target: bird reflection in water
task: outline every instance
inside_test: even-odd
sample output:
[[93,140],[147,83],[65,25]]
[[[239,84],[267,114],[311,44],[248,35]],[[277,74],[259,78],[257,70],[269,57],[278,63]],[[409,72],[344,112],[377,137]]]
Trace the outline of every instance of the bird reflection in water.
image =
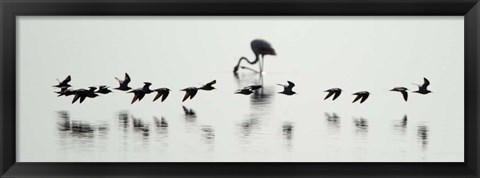
[[70,117],[68,112],[66,111],[60,111],[59,110],[58,115],[57,127],[59,131],[67,131],[71,129]]
[[160,145],[159,149],[162,150],[166,150],[168,146],[168,129],[169,125],[165,117],[157,118],[159,117],[154,116],[155,131],[156,135],[155,138],[155,142],[159,144]]
[[423,149],[427,149],[426,148],[428,144],[429,135],[429,131],[428,127],[424,125],[421,125],[417,127],[417,136],[418,140],[421,144]]
[[251,117],[243,121],[239,124],[240,130],[240,134],[241,132],[242,137],[248,137],[253,131],[254,130],[259,128],[258,126],[259,120],[258,118],[254,116],[249,116]]
[[291,122],[287,122],[289,121],[285,122],[284,122],[282,126],[282,132],[285,143],[285,147],[289,150],[291,150],[292,145],[292,141],[294,128],[294,124]]
[[202,134],[201,132],[201,134],[205,141],[205,142],[210,143],[212,143],[215,137],[215,135],[213,127],[208,125],[205,125],[201,127]]
[[195,122],[197,117],[196,113],[192,108],[188,108],[184,106],[182,106],[182,108],[184,112],[184,116],[186,121],[189,122]]
[[339,131],[338,130],[340,126],[340,118],[335,112],[327,113],[326,111],[325,116],[328,126],[328,128],[335,131]]
[[394,129],[397,131],[398,131],[403,135],[405,135],[408,121],[408,119],[407,115],[403,115],[405,116],[399,121],[395,121],[394,125]]
[[141,133],[143,135],[143,139],[148,139],[149,135],[149,125],[144,123],[140,118],[136,118],[136,117],[132,115],[131,117],[132,119],[133,124],[134,132]]
[[118,114],[118,120],[120,127],[124,127],[122,128],[127,129],[129,126],[129,113],[126,111],[120,111]]
[[[263,86],[253,90],[253,94],[250,94],[250,112],[244,120],[239,125],[241,136],[243,138],[259,132],[261,128],[261,121],[264,117],[270,113],[271,106],[273,99],[275,95],[275,86],[265,86],[263,74],[255,72],[247,72],[249,71],[240,73],[243,75],[236,74],[234,75],[237,83],[237,88],[244,88],[248,86]],[[249,142],[247,139],[243,141]]]
[[98,124],[97,129],[97,130],[99,134],[100,139],[107,139],[108,134],[109,130],[109,127],[107,123],[106,122],[102,122]]
[[365,135],[368,131],[368,121],[365,119],[361,117],[359,118],[354,118],[354,124],[356,128],[355,130],[357,135]]

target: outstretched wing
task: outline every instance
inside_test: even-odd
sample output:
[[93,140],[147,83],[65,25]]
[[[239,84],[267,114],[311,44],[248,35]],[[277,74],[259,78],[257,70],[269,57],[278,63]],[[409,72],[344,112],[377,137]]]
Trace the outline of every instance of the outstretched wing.
[[182,100],[183,103],[188,97],[189,99],[190,95],[188,91],[185,91],[185,94]]
[[206,86],[211,86],[216,83],[216,80],[214,80],[206,84]]
[[76,102],[80,97],[81,96],[77,93],[76,93],[73,100],[72,99],[72,104]]
[[138,95],[138,100],[141,101],[145,95],[145,93],[143,92],[139,92]]
[[362,96],[357,94],[355,99],[354,99],[352,103],[354,103],[361,98],[362,98]]
[[422,86],[423,87],[425,88],[429,86],[430,84],[429,80],[425,78],[424,77],[424,82]]
[[162,96],[162,93],[161,92],[157,92],[157,93],[154,99],[152,100],[155,101],[161,96]]
[[335,94],[332,100],[334,100],[340,96],[341,92],[340,90],[336,91],[335,90]]
[[129,83],[131,81],[130,76],[126,73],[125,72],[125,77],[124,81],[125,85]]
[[408,93],[405,91],[401,91],[402,94],[405,101],[409,100],[408,99]]
[[162,102],[168,97],[169,93],[169,91],[165,91],[167,92],[164,92],[161,100]]
[[190,99],[194,99],[193,98],[197,93],[198,90],[192,90],[190,97]]
[[83,95],[81,96],[80,97],[80,103],[81,103],[85,100],[86,96],[87,95]]
[[139,92],[134,92],[134,96],[131,103],[132,104],[136,101],[138,100],[139,102],[145,95],[145,93]]
[[289,81],[287,81],[288,83],[287,89],[290,90],[292,90],[295,85],[293,82]]
[[62,84],[66,84],[71,81],[71,77],[69,74],[62,82]]
[[365,94],[367,95],[363,95],[361,100],[360,103],[363,103],[369,96],[369,94]]
[[323,99],[326,100],[327,99],[335,93],[331,91],[327,91],[328,93],[328,95]]

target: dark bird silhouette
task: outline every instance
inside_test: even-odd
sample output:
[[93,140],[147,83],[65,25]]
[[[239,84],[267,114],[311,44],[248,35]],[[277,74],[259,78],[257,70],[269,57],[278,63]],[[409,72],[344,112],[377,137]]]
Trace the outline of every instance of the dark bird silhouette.
[[237,94],[249,95],[255,92],[253,91],[255,90],[253,90],[249,88],[245,88],[238,90],[234,93]]
[[87,97],[91,98],[95,98],[95,97],[99,96],[99,95],[95,93],[96,87],[89,87],[89,90],[83,89],[79,89],[71,91],[75,94],[73,101],[72,99],[72,104],[76,102],[79,98],[81,100],[78,102],[82,103],[85,99]]
[[360,103],[362,103],[369,97],[370,93],[367,91],[360,91],[362,92],[357,92],[352,95],[356,95],[356,97],[353,101],[352,103],[354,103],[358,100],[361,99]]
[[396,87],[392,89],[389,91],[393,91],[400,92],[403,96],[404,100],[407,101],[408,99],[408,95],[407,91],[408,89],[404,87]]
[[115,77],[115,78],[119,83],[119,87],[113,89],[115,89],[123,91],[127,91],[131,89],[132,88],[127,85],[129,84],[131,80],[130,76],[126,73],[125,72],[125,76],[124,80],[120,80],[119,78]]
[[107,94],[111,92],[113,92],[109,89],[107,88],[110,88],[104,85],[100,85],[102,86],[99,86],[99,88],[95,93]]
[[196,115],[195,111],[194,110],[190,108],[190,109],[184,106],[182,106],[182,107],[184,111],[185,115],[190,116]]
[[199,88],[198,89],[209,91],[215,89],[213,86],[216,82],[216,80],[214,80],[206,84]]
[[238,94],[249,95],[255,92],[255,90],[257,90],[263,87],[262,85],[252,85],[250,86],[245,87],[242,89],[240,89],[235,92],[235,94]]
[[152,91],[156,91],[157,93],[157,94],[153,100],[154,101],[155,101],[162,96],[161,102],[162,102],[168,97],[170,90],[171,89],[165,88],[159,88]]
[[74,94],[72,90],[67,87],[65,87],[63,88],[60,89],[62,90],[54,92],[58,94],[57,97],[64,96],[69,96]]
[[132,105],[136,100],[141,101],[145,95],[154,92],[149,88],[151,85],[152,84],[148,82],[144,82],[144,84],[143,88],[140,88],[129,91],[128,93],[134,93],[134,96],[131,103]]
[[197,94],[198,88],[194,87],[190,87],[186,88],[179,91],[185,91],[185,95],[183,99],[182,100],[183,103],[186,99],[189,99],[187,98],[193,99],[193,97]]
[[292,95],[297,93],[292,90],[295,85],[293,82],[289,81],[288,82],[287,80],[288,84],[289,85],[277,84],[284,87],[284,89],[281,93],[280,91],[279,93],[287,95]]
[[339,95],[340,97],[340,95],[342,91],[340,88],[334,88],[324,91],[329,93],[327,95],[324,99],[325,100],[332,96],[333,94],[333,98],[332,101],[334,101]]
[[244,60],[250,64],[252,65],[257,63],[260,61],[260,57],[261,57],[261,61],[259,66],[260,72],[261,74],[263,72],[264,62],[263,62],[265,54],[266,55],[276,55],[276,53],[271,44],[264,40],[260,39],[256,39],[251,42],[251,46],[252,50],[253,51],[255,56],[255,60],[254,61],[250,61],[245,57],[241,57],[238,61],[237,65],[234,68],[233,72],[236,74],[242,61]]
[[57,78],[57,80],[59,84],[52,86],[55,87],[62,88],[69,87],[72,85],[68,84],[71,80],[71,76],[69,74],[63,81],[59,81]]
[[429,80],[425,78],[424,77],[424,83],[422,85],[414,84],[417,85],[419,87],[418,91],[413,91],[416,93],[424,94],[424,95],[432,92],[426,88],[430,85],[430,84]]

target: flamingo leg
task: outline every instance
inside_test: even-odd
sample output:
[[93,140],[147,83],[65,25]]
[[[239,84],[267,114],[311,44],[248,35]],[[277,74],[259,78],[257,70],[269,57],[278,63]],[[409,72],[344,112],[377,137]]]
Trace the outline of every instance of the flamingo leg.
[[263,74],[264,64],[264,57],[262,54],[261,64],[261,68],[260,73]]
[[263,63],[261,59],[259,62],[259,69],[260,75],[262,73],[263,69]]

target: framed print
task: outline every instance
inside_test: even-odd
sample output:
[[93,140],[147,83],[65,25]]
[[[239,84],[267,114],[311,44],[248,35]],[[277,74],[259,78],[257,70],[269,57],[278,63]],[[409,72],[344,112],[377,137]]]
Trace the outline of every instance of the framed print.
[[245,2],[195,1],[2,1],[2,53],[1,168],[3,177],[100,176],[228,176],[314,176],[318,177],[341,176],[393,176],[478,177],[478,46],[479,8],[478,1],[347,1],[251,1]]

